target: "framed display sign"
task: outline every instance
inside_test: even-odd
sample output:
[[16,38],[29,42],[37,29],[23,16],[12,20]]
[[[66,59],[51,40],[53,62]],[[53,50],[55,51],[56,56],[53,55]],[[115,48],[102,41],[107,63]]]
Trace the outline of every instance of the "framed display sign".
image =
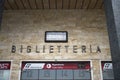
[[68,32],[66,31],[46,31],[45,34],[45,42],[68,42]]
[[2,61],[2,63],[0,60],[0,80],[10,80],[10,72],[11,62],[6,61]]
[[19,80],[91,80],[90,64],[90,62],[88,61],[84,61],[86,62],[22,62],[21,71],[21,79]]
[[112,61],[103,61],[101,62],[102,70],[103,80],[114,80],[114,76],[113,71]]

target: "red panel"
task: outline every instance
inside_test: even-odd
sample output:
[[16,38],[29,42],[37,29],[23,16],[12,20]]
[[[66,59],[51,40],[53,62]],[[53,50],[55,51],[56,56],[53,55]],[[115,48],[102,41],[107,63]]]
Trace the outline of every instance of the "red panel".
[[61,64],[57,63],[53,63],[49,64],[50,63],[46,64],[45,65],[44,69],[78,69],[78,68],[77,64],[73,63],[59,63]]
[[11,63],[9,62],[0,62],[0,70],[8,70],[9,69],[10,70]]
[[[38,66],[40,69],[90,69],[90,63],[86,62],[88,63],[84,62],[80,63],[82,62],[76,63],[72,62],[74,63],[68,63],[66,62],[67,63],[62,62],[64,63],[59,62],[61,63],[57,62],[59,63],[49,62],[51,63],[47,62],[47,63],[42,62],[44,63],[41,63],[37,62],[39,63],[29,62],[31,63],[27,62],[29,63],[25,62],[27,63],[22,63],[22,69],[37,69]],[[37,67],[36,65],[37,63]]]

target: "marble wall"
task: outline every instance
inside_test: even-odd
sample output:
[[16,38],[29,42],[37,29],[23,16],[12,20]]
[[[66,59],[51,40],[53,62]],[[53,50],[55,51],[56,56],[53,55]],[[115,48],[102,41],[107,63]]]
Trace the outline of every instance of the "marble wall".
[[[0,60],[12,60],[11,79],[12,80],[19,80],[20,74],[20,65],[21,61],[29,60],[48,61],[46,60],[53,61],[61,61],[59,60],[66,61],[70,61],[77,60],[75,61],[87,60],[92,62],[93,79],[96,80],[101,80],[100,66],[99,62],[102,61],[110,61],[111,59],[109,41],[108,37],[106,21],[104,11],[100,10],[49,10],[22,10],[18,10],[20,11],[12,10],[13,11],[6,10],[8,11],[4,11],[2,24],[0,32]],[[66,43],[47,43],[44,41],[45,35],[45,31],[67,31],[68,33],[68,42]],[[81,48],[83,45],[86,46],[86,53],[82,53],[82,49]],[[12,45],[16,46],[16,50],[15,53],[12,53]],[[27,54],[27,46],[31,46],[31,52]],[[54,48],[53,53],[49,53],[50,48],[51,45]],[[77,53],[72,52],[74,51],[73,46],[77,46]],[[37,45],[40,51],[39,53],[36,53],[36,47]],[[58,51],[58,46],[61,46],[60,50],[60,54]],[[66,52],[66,50],[65,46],[69,46],[68,48],[68,52]],[[43,46],[45,46],[45,51],[43,54]],[[98,50],[98,46],[101,52],[95,52]],[[20,53],[21,48],[21,44],[23,48],[21,53]]]

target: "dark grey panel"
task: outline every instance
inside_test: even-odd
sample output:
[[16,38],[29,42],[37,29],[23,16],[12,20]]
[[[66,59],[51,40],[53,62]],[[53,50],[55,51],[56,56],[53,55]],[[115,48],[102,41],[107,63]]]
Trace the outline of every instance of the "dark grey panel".
[[50,79],[48,80],[52,79],[50,80],[55,80],[55,70],[39,70],[39,79],[41,80],[46,79],[44,80]]
[[73,70],[57,70],[57,80],[62,79],[63,80],[68,79],[69,80],[73,80]]
[[0,0],[0,25],[1,27],[2,18],[3,8],[4,4],[4,0]]
[[74,70],[74,79],[83,79],[88,80],[86,79],[91,79],[91,72],[83,69],[84,70]]
[[32,79],[38,79],[38,70],[30,69],[32,70],[24,70],[22,71],[22,75],[21,79],[23,80],[27,79],[25,80],[29,79],[31,80]]
[[115,80],[120,80],[120,66],[119,68],[120,64],[120,0],[104,0],[105,9],[107,21],[107,26],[109,35],[110,45],[111,52],[113,65],[114,75]]
[[113,70],[111,69],[107,70],[104,70],[103,73],[103,79],[107,79],[110,80],[108,79],[114,80]]
[[10,76],[10,70],[0,70],[0,80],[9,80]]

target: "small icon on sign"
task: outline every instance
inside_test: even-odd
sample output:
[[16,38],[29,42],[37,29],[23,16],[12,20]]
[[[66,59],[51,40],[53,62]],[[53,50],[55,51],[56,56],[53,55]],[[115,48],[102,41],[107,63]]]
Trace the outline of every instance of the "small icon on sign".
[[105,63],[103,68],[104,70],[108,69],[112,69],[112,63]]
[[47,64],[46,67],[48,69],[50,69],[52,67],[51,64]]
[[24,68],[25,69],[29,69],[31,65],[30,63],[27,63]]

